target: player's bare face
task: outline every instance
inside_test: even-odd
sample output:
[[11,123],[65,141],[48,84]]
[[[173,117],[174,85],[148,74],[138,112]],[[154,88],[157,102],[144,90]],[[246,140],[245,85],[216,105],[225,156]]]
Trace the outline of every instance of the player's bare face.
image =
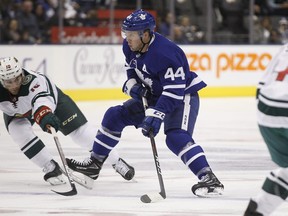
[[22,84],[23,78],[23,77],[24,76],[20,75],[15,78],[7,80],[4,80],[3,83],[4,86],[11,94],[16,95],[17,95],[19,91]]
[[136,31],[126,31],[125,33],[126,39],[128,43],[129,48],[130,46],[131,51],[138,51],[142,48],[143,44],[142,43],[138,32]]

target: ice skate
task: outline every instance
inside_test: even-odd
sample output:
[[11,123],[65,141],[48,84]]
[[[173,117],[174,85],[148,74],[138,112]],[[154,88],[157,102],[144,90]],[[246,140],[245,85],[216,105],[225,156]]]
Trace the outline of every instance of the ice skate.
[[118,173],[126,180],[128,181],[132,179],[134,177],[135,173],[135,171],[133,167],[128,164],[121,158],[119,158],[116,164],[112,164],[112,166],[115,170]]
[[193,185],[192,189],[191,189],[193,193],[197,196],[202,197],[213,197],[218,196],[223,194],[224,188],[223,184],[222,184],[212,172],[208,172],[207,174],[203,176],[199,182],[197,184]]
[[250,201],[246,210],[244,214],[244,216],[263,216],[263,214],[259,213],[256,211],[257,207],[257,203],[255,201],[251,200]]
[[74,171],[81,173],[95,180],[98,178],[99,174],[103,164],[104,163],[97,160],[97,159],[91,156],[91,157],[86,159],[82,162],[77,161],[73,159],[70,159],[66,158],[67,163],[68,167]]
[[[44,178],[45,181],[50,183],[52,185],[59,185],[64,184],[66,183],[62,175],[62,171],[57,162],[53,160],[51,160],[43,169],[44,172],[46,173],[43,178]],[[51,170],[52,168],[52,171],[48,171]]]

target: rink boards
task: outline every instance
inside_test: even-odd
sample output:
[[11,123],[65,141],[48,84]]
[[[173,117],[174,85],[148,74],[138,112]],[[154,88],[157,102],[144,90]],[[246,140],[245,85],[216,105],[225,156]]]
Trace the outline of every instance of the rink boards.
[[[126,74],[124,68],[125,61],[121,45],[19,45],[15,46],[11,45],[2,45],[1,49],[5,56],[15,56],[22,62],[23,66],[45,74],[52,78],[55,83],[73,98],[76,100],[101,100],[122,99],[127,97],[121,91],[122,86],[126,79]],[[244,96],[251,96],[255,95],[256,86],[260,78],[272,57],[279,49],[280,45],[183,45],[182,47],[187,57],[191,71],[195,71],[209,86],[200,92],[201,96],[207,97]]]

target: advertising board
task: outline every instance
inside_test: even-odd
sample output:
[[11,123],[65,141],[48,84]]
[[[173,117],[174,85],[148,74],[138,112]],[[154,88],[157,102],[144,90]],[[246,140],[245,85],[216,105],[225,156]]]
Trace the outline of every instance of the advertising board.
[[[1,51],[7,56],[15,56],[21,61],[23,66],[45,74],[52,78],[56,84],[76,100],[115,99],[127,97],[121,91],[122,86],[126,79],[126,74],[124,68],[125,61],[121,45],[19,45],[15,46],[7,45],[1,45]],[[279,45],[256,45],[252,46],[248,45],[235,46],[221,45],[187,45],[181,46],[186,54],[191,70],[196,72],[209,86],[200,92],[200,94],[211,97],[220,96],[251,96],[255,94],[256,86],[260,78],[272,57],[279,50]]]

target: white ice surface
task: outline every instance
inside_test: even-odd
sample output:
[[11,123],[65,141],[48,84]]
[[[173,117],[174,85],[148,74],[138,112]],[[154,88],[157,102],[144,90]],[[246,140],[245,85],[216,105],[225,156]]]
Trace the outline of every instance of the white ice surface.
[[[2,120],[0,126],[1,149],[0,154],[0,215],[11,216],[37,215],[92,216],[134,216],[138,215],[159,216],[229,216],[242,215],[250,198],[256,195],[269,171],[276,167],[271,161],[266,147],[259,133],[256,123],[256,108],[254,98],[203,98],[201,102],[201,108],[193,139],[204,148],[209,162],[215,173],[225,186],[225,194],[218,198],[199,198],[194,196],[191,191],[191,186],[197,182],[196,178],[182,163],[178,158],[171,153],[165,145],[165,138],[162,132],[156,137],[156,142],[167,195],[166,200],[155,203],[145,204],[140,201],[140,197],[147,193],[160,191],[149,139],[142,136],[141,131],[131,127],[124,129],[123,138],[117,148],[122,157],[136,168],[135,181],[128,182],[121,178],[108,163],[104,165],[99,178],[94,184],[94,189],[90,191],[78,186],[78,195],[71,197],[65,197],[55,194],[50,190],[66,191],[70,190],[69,185],[53,187],[44,182],[42,171],[28,160],[20,151],[9,136]],[[108,107],[121,103],[121,101],[99,101],[97,102],[79,102],[78,104],[92,124],[99,127],[103,114]],[[81,160],[90,155],[73,143],[71,139],[60,134],[58,135],[66,156]],[[60,161],[53,139],[51,135],[43,133],[39,127],[35,125],[35,131],[46,144],[59,163]],[[288,215],[288,206],[286,201],[273,215],[278,216]]]

